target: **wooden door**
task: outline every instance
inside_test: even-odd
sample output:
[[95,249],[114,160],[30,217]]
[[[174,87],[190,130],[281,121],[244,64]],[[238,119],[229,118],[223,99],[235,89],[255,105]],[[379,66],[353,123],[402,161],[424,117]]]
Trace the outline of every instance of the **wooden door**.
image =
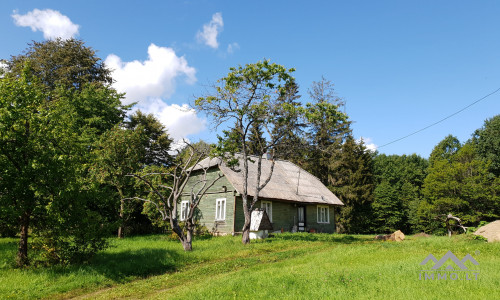
[[298,212],[298,231],[305,231],[306,223],[306,207],[304,206],[298,206],[297,209],[298,209],[297,214]]

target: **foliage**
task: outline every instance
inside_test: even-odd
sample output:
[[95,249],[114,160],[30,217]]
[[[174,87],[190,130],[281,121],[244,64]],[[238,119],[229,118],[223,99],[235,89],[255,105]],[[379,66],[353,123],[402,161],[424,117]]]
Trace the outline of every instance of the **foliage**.
[[435,161],[445,160],[450,161],[451,157],[461,148],[461,144],[459,140],[455,137],[451,135],[448,135],[441,141],[436,145],[430,155],[429,159],[429,163],[431,167],[433,166]]
[[145,165],[151,165],[166,166],[171,165],[172,158],[169,152],[171,149],[172,140],[169,136],[165,126],[152,114],[144,114],[139,110],[130,116],[128,122],[125,122],[125,127],[129,130],[141,131],[146,138],[142,141],[142,146],[145,152],[140,159],[141,163]]
[[477,154],[474,146],[470,144],[466,144],[454,154],[446,158],[435,160],[433,165],[429,169],[429,173],[424,182],[423,193],[425,197],[425,201],[419,209],[419,214],[426,217],[420,220],[420,224],[426,230],[434,230],[442,228],[443,224],[438,224],[430,220],[437,215],[450,213],[460,218],[466,225],[473,225],[482,220],[492,220],[500,217],[500,200],[499,195],[500,185],[500,181],[496,178],[489,176],[488,168],[489,164],[481,160],[477,159]]
[[417,232],[416,220],[417,216],[417,210],[422,198],[421,188],[427,173],[428,161],[415,154],[409,155],[393,155],[377,154],[374,159],[374,174],[376,185],[374,193],[373,211],[374,217],[373,231],[390,233],[401,229],[404,233]]
[[489,166],[489,171],[495,175],[496,177],[500,177],[500,114],[486,120],[482,128],[476,130],[473,135],[471,143],[474,144],[478,155],[483,161],[487,162],[487,161],[491,162]]
[[308,93],[313,102],[307,104],[306,117],[309,123],[308,129],[305,129],[305,138],[308,144],[308,148],[306,154],[306,158],[304,166],[307,170],[319,178],[322,183],[326,185],[330,184],[331,180],[332,168],[336,168],[333,156],[341,156],[341,151],[342,145],[351,134],[350,126],[351,122],[348,120],[347,115],[343,114],[340,110],[344,104],[342,100],[336,96],[333,83],[322,77],[320,81],[313,83]]
[[337,208],[336,214],[337,216],[336,224],[338,232],[357,233],[362,233],[369,232],[372,218],[371,208],[371,204],[373,200],[373,191],[374,187],[373,178],[372,154],[367,150],[362,141],[358,143],[350,135],[342,145],[339,151],[335,151],[329,161],[328,186],[343,202],[345,206]]
[[[240,151],[242,163],[241,169],[244,178],[242,195],[245,220],[243,228],[242,243],[249,243],[250,213],[259,198],[259,193],[268,183],[274,167],[274,159],[271,164],[271,169],[267,178],[261,178],[262,154],[267,152],[271,153],[282,141],[284,136],[298,126],[299,109],[294,97],[288,96],[294,83],[294,79],[291,74],[295,69],[287,69],[280,65],[265,60],[231,69],[227,76],[218,80],[212,95],[198,98],[195,103],[197,108],[212,117],[213,123],[216,127],[227,122],[234,126],[229,130],[223,131],[223,137],[219,136],[219,142],[215,155],[225,158],[229,165],[235,165],[238,161],[234,153]],[[254,191],[248,192],[248,163],[250,159],[257,161],[257,171]],[[254,143],[249,143],[250,132],[253,127],[258,136],[254,139]],[[252,151],[258,153],[257,157],[250,158],[249,144],[255,147]],[[264,132],[264,136],[260,135],[257,131],[260,127]],[[249,199],[248,193],[252,193],[252,199]]]
[[[85,259],[103,246],[102,242],[107,229],[105,216],[100,215],[102,207],[110,203],[103,200],[100,190],[88,180],[88,168],[92,157],[90,152],[97,137],[123,119],[126,108],[121,105],[121,95],[109,87],[99,74],[100,67],[89,63],[99,64],[94,52],[84,47],[82,42],[48,41],[44,43],[36,43],[25,55],[13,58],[7,63],[10,69],[0,81],[0,176],[0,208],[10,214],[8,220],[16,221],[20,229],[19,250],[17,256],[19,266],[28,264],[28,232],[32,234],[49,247],[43,248],[48,252],[54,250],[62,262],[81,255]],[[69,65],[83,67],[73,72]],[[89,56],[86,62],[78,63],[85,55]],[[102,226],[97,230],[87,231],[94,226]],[[69,44],[70,49],[60,46]]]
[[65,88],[74,88],[78,90],[82,90],[86,84],[94,83],[103,86],[112,84],[111,72],[104,64],[92,48],[85,46],[84,41],[73,39],[62,39],[58,38],[42,42],[33,42],[21,55],[13,56],[10,60],[6,61],[9,71],[7,75],[17,76],[21,74],[26,61],[30,61],[32,69],[33,75],[40,79],[44,89],[53,90],[61,86]]
[[[300,153],[301,157],[292,157],[296,162],[314,175],[343,201],[344,206],[336,209],[336,223],[338,232],[368,232],[371,218],[370,205],[373,199],[373,184],[371,155],[362,142],[357,143],[352,136],[350,126],[351,122],[346,114],[341,112],[344,102],[336,96],[333,83],[322,77],[320,81],[313,83],[308,93],[313,103],[307,103],[303,111],[305,122],[300,128],[300,135],[296,135],[294,151]],[[306,147],[300,148],[300,139]]]
[[118,236],[122,237],[124,233],[123,231],[127,218],[134,209],[134,206],[124,200],[127,197],[134,193],[133,188],[133,179],[126,176],[141,169],[143,165],[141,162],[145,156],[146,150],[144,146],[148,141],[148,137],[144,133],[140,127],[138,130],[126,130],[117,125],[102,135],[96,145],[94,152],[95,159],[90,170],[92,178],[102,185],[109,185],[112,189],[116,190],[114,203],[120,205],[114,209],[119,212],[119,223]]

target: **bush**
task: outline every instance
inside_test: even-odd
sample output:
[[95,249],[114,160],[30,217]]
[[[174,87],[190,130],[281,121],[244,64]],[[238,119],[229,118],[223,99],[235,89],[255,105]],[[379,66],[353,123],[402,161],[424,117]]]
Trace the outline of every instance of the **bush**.
[[65,196],[63,201],[55,201],[45,208],[49,211],[44,216],[44,218],[37,219],[36,226],[33,226],[33,237],[32,246],[35,251],[35,255],[34,260],[35,264],[51,265],[54,264],[67,264],[87,262],[91,258],[99,251],[106,248],[108,244],[107,239],[116,224],[110,221],[100,213],[97,207],[94,207],[94,202],[101,199],[91,192],[85,191],[78,191]]

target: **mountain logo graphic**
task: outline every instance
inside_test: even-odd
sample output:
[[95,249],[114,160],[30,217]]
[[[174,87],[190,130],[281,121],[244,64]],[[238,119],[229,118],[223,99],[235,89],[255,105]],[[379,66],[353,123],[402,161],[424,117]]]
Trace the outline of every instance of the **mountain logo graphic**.
[[[462,270],[468,270],[464,263],[468,261],[475,265],[479,265],[479,263],[469,254],[468,254],[461,260],[458,259],[456,255],[455,255],[450,251],[449,251],[439,260],[438,260],[431,254],[428,255],[420,264],[420,265],[424,265],[430,260],[434,262],[435,264],[431,269],[435,270],[440,268],[441,267],[449,260],[450,260],[457,266]],[[450,265],[446,267],[446,270],[454,270],[454,268]]]

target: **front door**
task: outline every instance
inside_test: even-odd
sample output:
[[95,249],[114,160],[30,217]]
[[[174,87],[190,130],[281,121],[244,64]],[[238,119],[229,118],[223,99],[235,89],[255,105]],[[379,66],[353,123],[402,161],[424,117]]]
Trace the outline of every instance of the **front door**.
[[298,209],[298,231],[302,231],[301,232],[305,231],[306,223],[305,210],[305,206],[300,206],[296,209]]

